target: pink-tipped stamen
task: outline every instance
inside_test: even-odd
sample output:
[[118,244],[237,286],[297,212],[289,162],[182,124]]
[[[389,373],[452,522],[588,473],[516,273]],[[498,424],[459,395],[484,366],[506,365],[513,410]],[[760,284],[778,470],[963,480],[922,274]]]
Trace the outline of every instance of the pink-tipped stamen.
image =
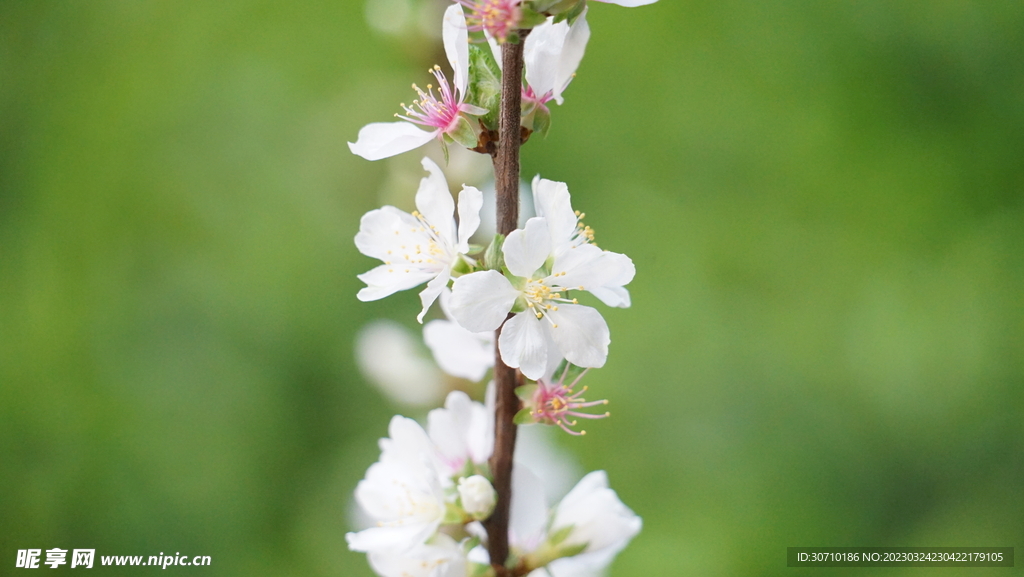
[[395,116],[413,123],[438,129],[443,133],[450,131],[456,124],[462,107],[440,67],[436,65],[428,71],[434,76],[438,83],[438,95],[433,94],[433,85],[427,84],[427,91],[423,91],[415,83],[411,86],[417,91],[419,99],[413,101],[412,107],[401,104],[405,114],[396,114]]
[[559,426],[563,430],[571,435],[578,436],[586,435],[586,431],[576,431],[571,428],[577,425],[576,418],[593,419],[600,419],[610,416],[609,412],[599,414],[579,412],[579,409],[608,404],[608,400],[586,401],[582,396],[589,388],[585,386],[578,391],[574,391],[575,386],[590,369],[585,370],[569,385],[565,385],[564,381],[569,369],[568,363],[557,383],[547,383],[542,379],[537,382],[538,386],[533,398],[533,407],[532,416],[537,422]]
[[466,17],[467,27],[470,31],[485,31],[500,42],[504,42],[512,32],[516,30],[521,19],[520,0],[455,0],[455,2],[463,6],[467,11]]

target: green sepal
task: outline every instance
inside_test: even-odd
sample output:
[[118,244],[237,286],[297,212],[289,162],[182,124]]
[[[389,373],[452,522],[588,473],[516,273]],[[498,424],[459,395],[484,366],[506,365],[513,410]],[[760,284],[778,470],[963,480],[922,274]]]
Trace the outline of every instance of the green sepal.
[[468,573],[469,577],[495,577],[495,573],[494,568],[490,565],[481,564],[470,562],[469,567],[470,569]]
[[553,14],[565,11],[577,0],[532,0],[525,3],[528,6],[534,11],[541,13]]
[[468,244],[468,254],[476,254],[484,251],[486,247],[473,243]]
[[474,266],[464,258],[461,257],[456,260],[451,269],[451,274],[453,278],[474,272]]
[[552,533],[548,538],[548,542],[553,546],[559,546],[569,536],[575,525],[568,525]]
[[478,131],[466,116],[460,115],[458,118],[455,129],[447,133],[455,142],[467,148],[474,148],[478,145],[479,136]]
[[520,7],[521,16],[517,26],[520,29],[532,28],[546,22],[547,18],[545,14],[537,12],[524,5]]
[[486,250],[484,257],[484,266],[485,270],[496,270],[500,272],[504,266],[503,253],[502,247],[505,239],[505,235],[496,234],[494,238]]
[[533,132],[538,133],[545,137],[547,136],[551,123],[550,110],[543,106],[537,106],[533,112],[532,125]]
[[582,14],[586,4],[585,0],[562,0],[551,7],[548,12],[554,14],[554,23],[558,23],[562,21],[568,20],[570,25],[574,23],[577,18]]
[[533,424],[537,422],[532,415],[532,408],[526,407],[517,412],[513,419],[514,424],[518,425],[522,425]]
[[515,388],[514,392],[519,399],[523,401],[528,401],[532,399],[538,387],[535,383],[531,385],[523,385]]
[[445,513],[441,522],[443,524],[458,524],[460,525],[466,523],[470,518],[460,506],[455,503],[448,502],[446,505]]
[[570,546],[559,549],[558,554],[558,558],[565,557],[569,557],[577,555],[581,553],[586,550],[590,543],[583,543],[579,544]]
[[491,51],[487,45],[469,44],[469,75],[466,102],[485,109],[489,112],[479,118],[488,130],[498,130],[498,115],[500,107],[501,83],[501,71]]

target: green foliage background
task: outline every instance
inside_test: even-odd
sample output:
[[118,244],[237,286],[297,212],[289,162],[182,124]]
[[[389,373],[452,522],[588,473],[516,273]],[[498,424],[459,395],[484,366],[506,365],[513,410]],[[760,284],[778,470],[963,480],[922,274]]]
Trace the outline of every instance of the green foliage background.
[[[606,468],[622,499],[644,517],[645,529],[613,566],[613,575],[803,575],[811,571],[784,568],[787,545],[1024,546],[1024,297],[1024,4],[1014,1],[664,1],[638,10],[591,3],[592,45],[546,140],[532,140],[524,151],[524,172],[567,182],[603,246],[632,256],[638,268],[631,311],[605,311],[614,338],[608,366],[587,378],[592,388],[613,401],[614,418],[592,425],[585,439],[560,439],[588,469]],[[364,556],[346,551],[348,495],[373,459],[394,408],[360,377],[351,354],[354,332],[372,317],[391,316],[411,325],[418,301],[413,291],[368,306],[356,302],[357,274],[373,265],[351,243],[361,214],[375,206],[386,166],[352,156],[345,145],[365,122],[388,120],[437,56],[371,32],[359,1],[299,4],[229,0],[202,3],[45,0],[0,4],[0,574],[12,573],[16,548],[96,548],[100,554],[211,554],[212,568],[172,570],[217,575],[370,575]]]

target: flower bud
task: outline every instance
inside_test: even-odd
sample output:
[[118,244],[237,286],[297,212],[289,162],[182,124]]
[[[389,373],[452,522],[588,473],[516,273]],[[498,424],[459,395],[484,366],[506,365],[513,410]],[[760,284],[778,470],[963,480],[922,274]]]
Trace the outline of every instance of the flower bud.
[[462,506],[466,513],[475,519],[482,520],[490,516],[495,506],[497,499],[497,494],[488,479],[480,475],[473,475],[469,477],[463,477],[459,479],[457,487],[461,500]]

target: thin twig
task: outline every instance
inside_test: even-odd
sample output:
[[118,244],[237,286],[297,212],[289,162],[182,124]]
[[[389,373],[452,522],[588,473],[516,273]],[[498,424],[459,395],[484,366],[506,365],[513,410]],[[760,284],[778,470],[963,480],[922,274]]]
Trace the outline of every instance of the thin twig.
[[[519,43],[505,43],[502,47],[502,87],[499,116],[499,140],[493,159],[495,174],[497,231],[505,236],[517,228],[519,213],[519,189],[520,171],[519,152],[521,141],[521,99],[523,64],[523,42],[530,30],[519,30]],[[503,577],[508,574],[504,567],[509,552],[508,529],[511,495],[512,462],[516,438],[516,426],[512,420],[521,405],[514,391],[522,382],[522,375],[515,369],[509,368],[503,363],[498,350],[497,341],[501,331],[500,327],[496,332],[494,377],[496,389],[495,422],[495,443],[490,464],[498,499],[495,511],[485,524],[488,532],[490,560],[498,576]]]

